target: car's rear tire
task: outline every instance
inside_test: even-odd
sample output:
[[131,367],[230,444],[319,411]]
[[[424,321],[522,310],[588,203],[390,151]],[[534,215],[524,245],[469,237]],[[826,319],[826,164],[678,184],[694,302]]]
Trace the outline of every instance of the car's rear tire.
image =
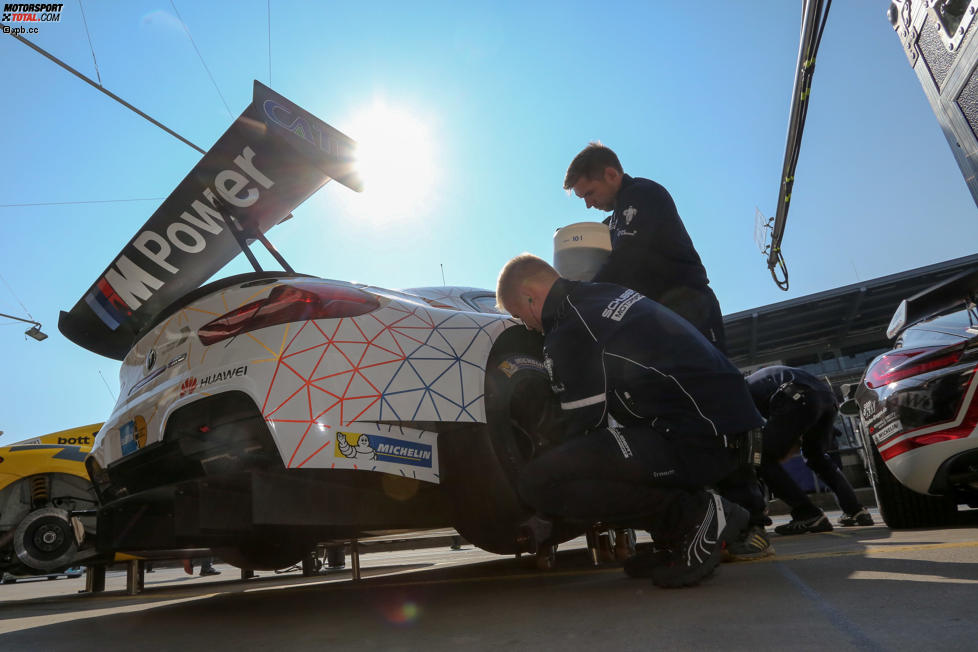
[[[497,554],[511,554],[522,551],[517,540],[520,525],[533,514],[519,498],[517,487],[520,470],[537,454],[558,442],[563,430],[560,423],[560,408],[551,390],[548,376],[539,358],[518,353],[492,361],[487,365],[486,396],[487,423],[464,427],[441,435],[439,442],[442,483],[448,492],[453,505],[453,524],[462,536],[475,546]],[[580,533],[576,530],[558,528],[546,543],[565,541]]]
[[942,527],[954,524],[957,516],[956,502],[953,497],[935,496],[926,495],[915,492],[903,486],[889,470],[875,446],[871,446],[875,476],[875,486],[878,499],[880,512],[886,525],[893,529],[902,529],[928,527]]

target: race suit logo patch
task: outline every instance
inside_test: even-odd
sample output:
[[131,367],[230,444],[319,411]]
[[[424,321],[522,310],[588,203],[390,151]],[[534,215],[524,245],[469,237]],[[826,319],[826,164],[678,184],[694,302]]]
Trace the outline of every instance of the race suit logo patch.
[[556,394],[561,394],[565,389],[565,387],[562,383],[558,383],[555,375],[553,359],[544,351],[544,360],[543,364],[548,376],[549,377],[552,391]]
[[629,204],[628,208],[623,211],[623,215],[626,221],[626,226],[630,224],[633,218],[638,214],[638,210]]
[[432,467],[432,449],[430,445],[417,442],[411,442],[380,435],[370,435],[358,433],[338,432],[336,438],[335,457],[354,458],[360,460],[372,460],[430,468]]
[[642,298],[642,295],[632,290],[627,290],[618,297],[610,302],[602,313],[602,317],[609,318],[614,321],[621,321],[629,308]]
[[632,457],[633,455],[629,445],[626,439],[621,435],[620,428],[614,427],[608,427],[607,429],[618,445],[623,458],[627,459]]

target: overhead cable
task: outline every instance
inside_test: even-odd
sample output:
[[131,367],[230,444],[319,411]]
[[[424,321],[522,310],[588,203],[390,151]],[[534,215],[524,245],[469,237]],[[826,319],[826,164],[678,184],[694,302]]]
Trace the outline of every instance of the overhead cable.
[[194,40],[187,25],[183,20],[175,6],[173,0],[169,0],[173,10],[185,31],[204,68],[222,101],[229,115],[233,121],[234,117],[222,93],[204,60],[201,53]]
[[31,48],[108,96],[189,146],[205,155],[206,151],[163,124],[137,108],[97,83],[30,41],[11,31],[9,35]]
[[270,0],[267,0],[267,27],[268,35],[267,33],[268,55],[268,62],[269,74],[268,72],[269,86],[271,87],[272,83],[271,81],[272,77],[271,70],[272,72],[271,55],[270,28]]
[[94,65],[98,80],[99,86],[101,86],[101,80],[93,45],[84,10],[82,0],[79,0],[79,5],[83,19],[83,22],[93,58]]
[[[17,302],[32,321],[35,319],[13,290],[12,288],[3,276],[0,273],[0,279],[14,297]],[[20,318],[12,317],[14,319],[18,319]]]
[[68,201],[60,202],[17,203],[13,204],[0,204],[0,208],[19,207],[50,206],[53,205],[68,205],[85,204],[108,203],[137,202],[135,201],[155,201],[165,199],[161,197],[153,198],[141,198],[121,199],[99,200]]

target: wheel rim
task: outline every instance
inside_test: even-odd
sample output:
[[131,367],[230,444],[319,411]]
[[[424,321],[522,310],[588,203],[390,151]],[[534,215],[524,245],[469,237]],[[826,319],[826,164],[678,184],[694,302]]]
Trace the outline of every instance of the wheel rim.
[[73,560],[77,547],[73,530],[66,512],[53,508],[43,508],[29,514],[18,526],[15,534],[14,545],[18,559],[26,566],[43,571],[57,570],[66,566]]

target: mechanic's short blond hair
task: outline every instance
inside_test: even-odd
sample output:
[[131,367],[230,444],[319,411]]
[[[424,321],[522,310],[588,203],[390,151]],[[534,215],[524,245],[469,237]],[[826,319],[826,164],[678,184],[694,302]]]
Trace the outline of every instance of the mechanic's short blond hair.
[[498,276],[496,294],[497,308],[511,314],[511,310],[507,306],[514,306],[518,293],[523,284],[532,279],[551,280],[559,278],[559,273],[548,263],[542,259],[530,253],[523,253],[513,258],[505,264]]

